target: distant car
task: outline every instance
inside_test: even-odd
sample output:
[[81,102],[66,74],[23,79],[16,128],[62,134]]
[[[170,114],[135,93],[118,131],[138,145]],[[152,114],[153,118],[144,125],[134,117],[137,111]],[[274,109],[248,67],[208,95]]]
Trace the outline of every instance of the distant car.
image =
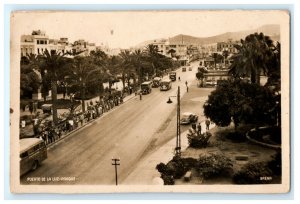
[[189,71],[192,71],[192,67],[189,67]]
[[180,120],[180,124],[187,124],[194,123],[198,121],[198,116],[195,114],[190,112],[186,112],[184,113],[183,113],[181,118]]
[[182,72],[186,72],[186,67],[182,67]]
[[212,80],[208,80],[205,82],[205,86],[216,86],[217,85],[217,81]]

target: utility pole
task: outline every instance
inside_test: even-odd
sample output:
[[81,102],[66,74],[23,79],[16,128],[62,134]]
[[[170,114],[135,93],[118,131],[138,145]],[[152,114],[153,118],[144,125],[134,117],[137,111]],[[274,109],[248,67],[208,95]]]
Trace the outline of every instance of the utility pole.
[[178,85],[177,101],[177,128],[176,145],[175,152],[176,156],[181,156],[181,137],[180,120],[180,88]]
[[120,159],[119,158],[117,159],[112,159],[112,165],[116,166],[115,167],[115,177],[116,185],[118,185],[118,179],[117,170],[117,166],[120,165]]

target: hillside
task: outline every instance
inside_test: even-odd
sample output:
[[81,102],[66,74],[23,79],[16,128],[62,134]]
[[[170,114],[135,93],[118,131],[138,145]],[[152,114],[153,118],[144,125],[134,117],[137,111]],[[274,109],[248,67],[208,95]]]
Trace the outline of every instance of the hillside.
[[[193,36],[180,34],[170,38],[170,44],[179,44],[183,42],[183,43],[188,44],[201,45],[214,43],[226,41],[229,39],[231,39],[234,41],[238,40],[243,39],[248,35],[256,32],[260,33],[261,32],[269,36],[275,41],[280,41],[280,26],[278,25],[265,25],[256,29],[243,31],[235,32],[227,32],[219,35],[208,37],[195,37]],[[141,43],[135,47],[141,47],[145,46],[150,43],[154,42],[154,40],[150,40]],[[163,39],[159,39],[157,40],[161,40]]]

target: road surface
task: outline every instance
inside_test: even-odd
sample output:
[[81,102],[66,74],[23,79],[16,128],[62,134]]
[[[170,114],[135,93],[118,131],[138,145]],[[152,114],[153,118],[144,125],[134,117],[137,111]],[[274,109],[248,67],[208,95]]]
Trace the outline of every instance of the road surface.
[[[120,158],[121,165],[118,168],[118,177],[120,181],[127,177],[141,157],[148,148],[155,133],[163,124],[167,122],[169,116],[175,111],[176,103],[175,97],[172,104],[167,104],[166,102],[170,96],[176,96],[178,86],[181,86],[181,97],[186,91],[185,80],[189,84],[194,80],[198,62],[192,63],[193,71],[182,72],[179,68],[177,76],[180,75],[181,81],[172,82],[172,89],[168,91],[162,92],[157,88],[153,88],[151,93],[143,96],[141,101],[138,96],[111,111],[107,114],[77,132],[54,145],[48,151],[48,157],[37,170],[28,173],[21,178],[21,184],[101,184],[106,185],[115,184],[115,173],[114,168],[111,164],[113,158]],[[31,178],[47,178],[48,182],[36,181],[33,182]],[[70,178],[70,180],[63,180],[60,178]]]

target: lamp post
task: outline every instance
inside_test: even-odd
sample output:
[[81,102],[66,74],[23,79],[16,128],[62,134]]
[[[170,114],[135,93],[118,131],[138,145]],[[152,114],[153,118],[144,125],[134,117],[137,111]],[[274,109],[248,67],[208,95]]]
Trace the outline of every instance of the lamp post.
[[177,96],[170,96],[168,101],[166,102],[168,103],[172,103],[171,97],[177,97],[177,127],[176,136],[176,140],[175,155],[177,156],[181,156],[181,138],[180,121],[180,87],[178,86]]

